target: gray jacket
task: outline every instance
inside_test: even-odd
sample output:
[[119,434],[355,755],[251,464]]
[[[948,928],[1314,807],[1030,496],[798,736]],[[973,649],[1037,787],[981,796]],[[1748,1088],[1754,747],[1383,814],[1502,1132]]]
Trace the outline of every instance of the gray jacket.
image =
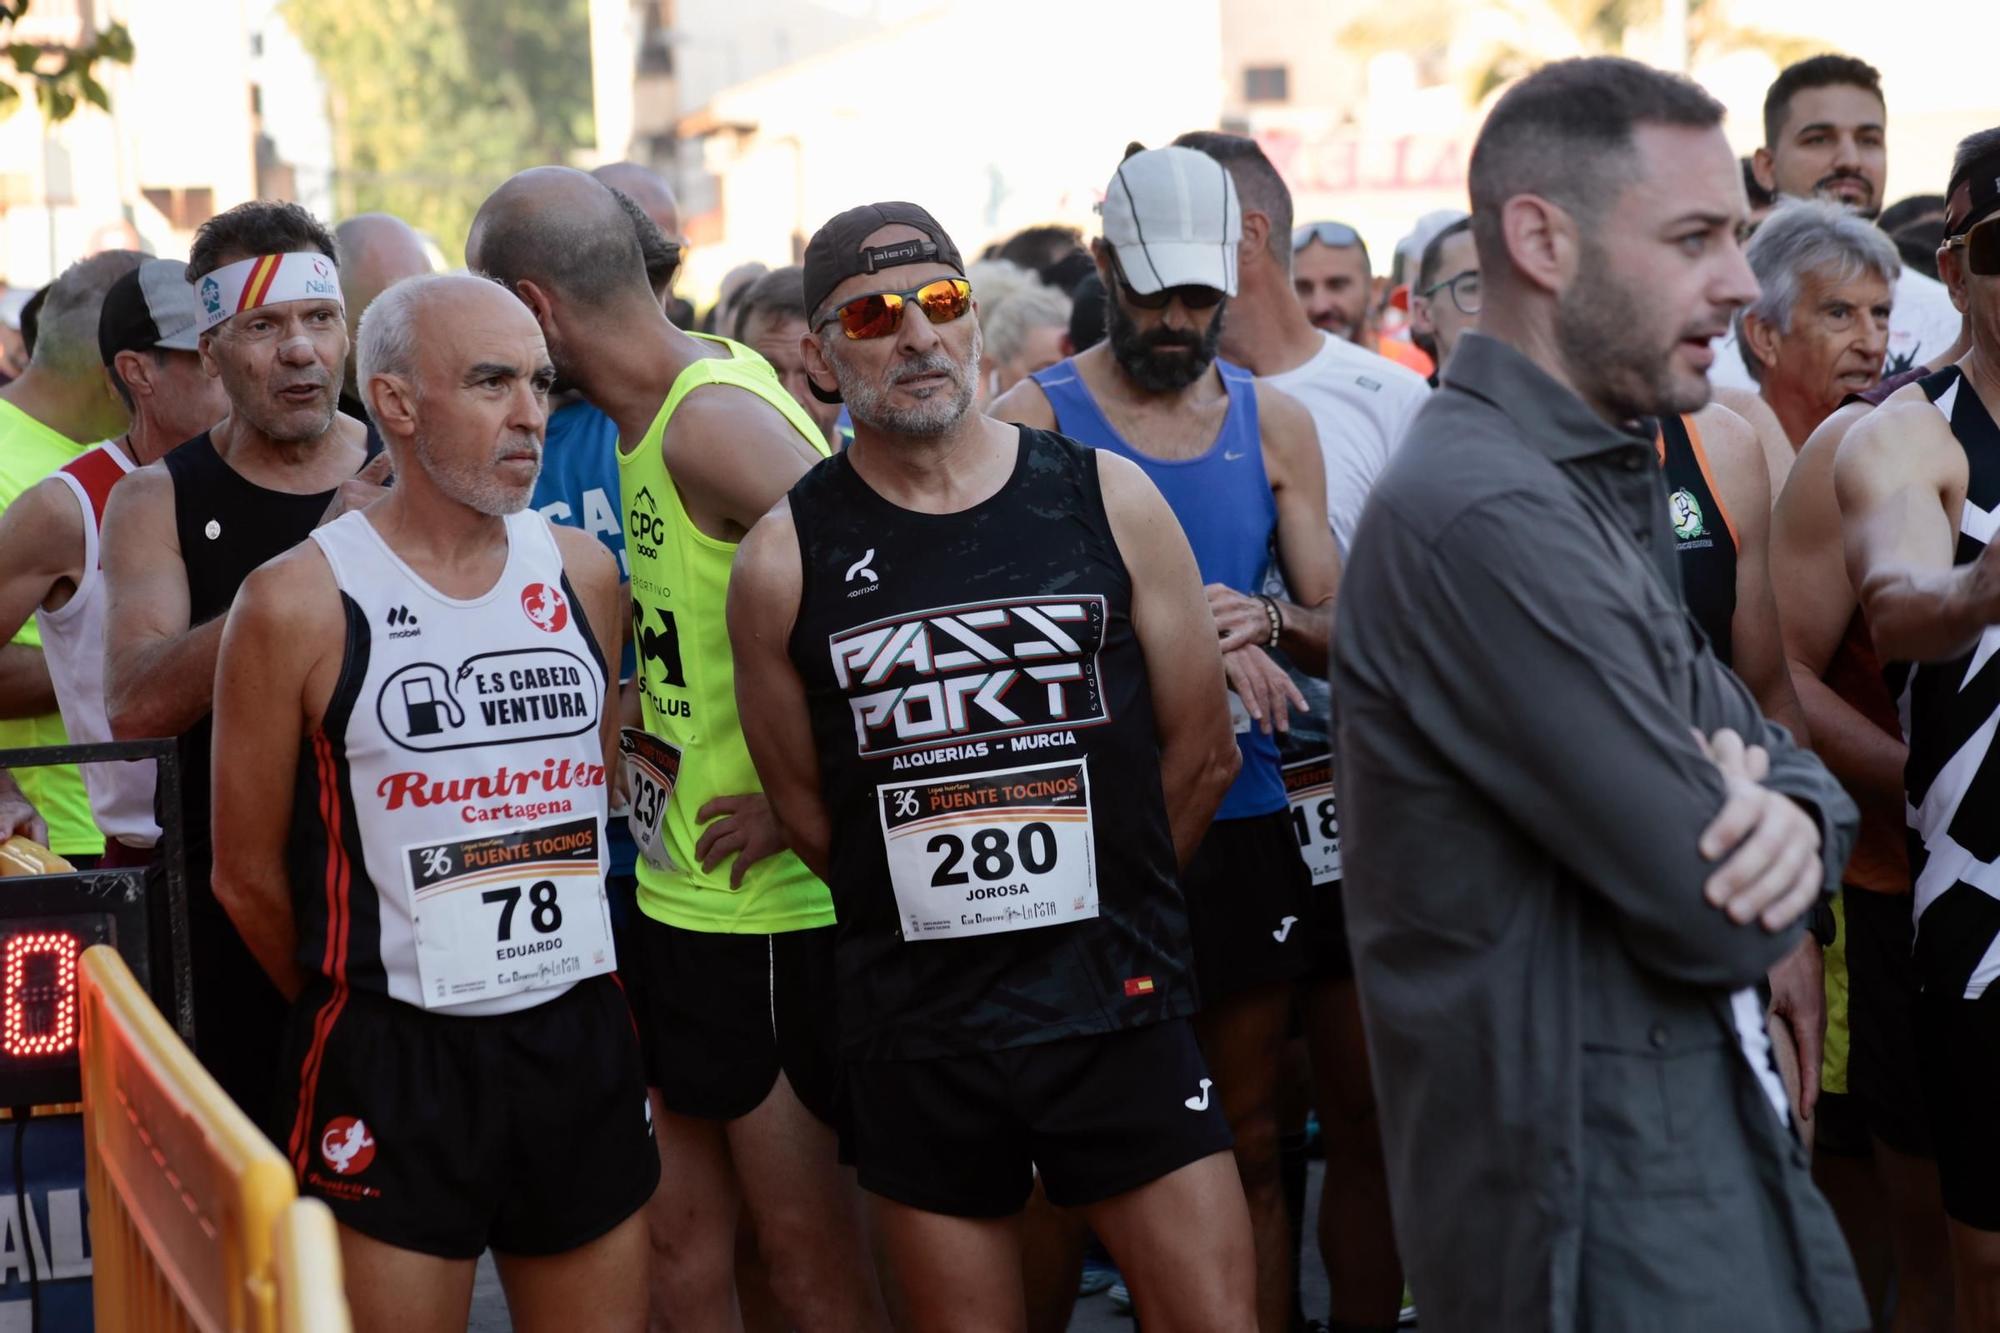
[[1666,499],[1650,433],[1615,429],[1509,345],[1470,334],[1373,494],[1356,533],[1340,596],[1332,666],[1347,911],[1375,1077],[1399,1244],[1428,1330],[1772,1331],[1863,1329],[1869,1322],[1847,1250],[1789,1126],[1775,1113],[1732,1020],[1732,993],[1753,985],[1798,943],[1804,922],[1778,933],[1735,924],[1704,900],[1699,835],[1724,802],[1723,783],[1690,734],[1730,727],[1771,751],[1769,786],[1798,800],[1822,825],[1825,883],[1836,886],[1856,829],[1856,809],[1820,763],[1762,717],[1747,690],[1708,650],[1683,607]]

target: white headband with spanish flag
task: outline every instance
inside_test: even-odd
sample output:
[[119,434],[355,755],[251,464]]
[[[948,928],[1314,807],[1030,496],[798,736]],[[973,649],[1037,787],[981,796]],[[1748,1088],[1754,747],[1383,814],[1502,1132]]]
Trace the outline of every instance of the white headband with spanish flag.
[[206,275],[197,283],[198,331],[205,332],[241,312],[264,305],[297,300],[320,299],[343,303],[334,261],[316,251],[261,256],[226,265]]

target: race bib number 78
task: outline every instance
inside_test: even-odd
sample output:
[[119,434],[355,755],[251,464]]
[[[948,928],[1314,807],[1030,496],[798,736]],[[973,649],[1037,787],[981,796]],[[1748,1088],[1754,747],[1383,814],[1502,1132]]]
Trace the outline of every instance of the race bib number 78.
[[406,847],[405,860],[422,998],[426,1008],[439,1008],[568,984],[615,969],[615,961],[599,859],[600,824],[594,817],[473,838]]
[[885,847],[904,940],[951,938],[1019,930],[1094,918],[1099,913],[1087,765],[1078,761],[886,785],[877,789]]

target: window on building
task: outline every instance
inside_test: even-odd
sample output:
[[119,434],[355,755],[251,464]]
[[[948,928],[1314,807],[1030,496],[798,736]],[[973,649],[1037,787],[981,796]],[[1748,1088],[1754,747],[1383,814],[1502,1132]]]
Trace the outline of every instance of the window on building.
[[1288,67],[1281,65],[1247,66],[1244,71],[1244,100],[1249,103],[1282,103],[1289,100],[1288,77]]

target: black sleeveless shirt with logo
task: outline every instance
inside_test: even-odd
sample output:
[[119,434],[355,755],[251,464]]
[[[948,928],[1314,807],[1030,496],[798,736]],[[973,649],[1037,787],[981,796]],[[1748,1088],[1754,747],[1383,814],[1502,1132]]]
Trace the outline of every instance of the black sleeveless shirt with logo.
[[[2000,751],[1993,744],[1993,720],[2000,711],[2000,626],[1988,626],[1970,651],[1948,662],[1884,664],[1884,674],[1897,699],[1909,749],[1905,772],[1906,809],[1917,934],[1914,957],[1924,992],[1946,999],[1989,1000],[2000,995],[2000,881]],[[1918,381],[1929,401],[1945,418],[1967,458],[1967,487],[1958,525],[1953,565],[1975,562],[2000,532],[2000,426],[1956,364]]]
[[1733,652],[1732,622],[1737,598],[1737,545],[1732,524],[1714,486],[1698,427],[1685,415],[1661,418],[1657,442],[1669,496],[1669,519],[1676,538],[1683,594],[1689,613],[1708,638],[1716,659],[1730,666]]
[[[174,486],[175,524],[187,581],[190,628],[226,615],[241,584],[259,566],[296,545],[310,534],[334,497],[333,490],[304,495],[268,490],[245,479],[219,455],[208,432],[168,452],[163,459]],[[205,894],[206,873],[192,873],[210,862],[210,787],[212,714],[206,714],[178,738],[185,842],[191,877]]]
[[804,575],[790,651],[804,684],[832,830],[830,885],[836,909],[841,1045],[855,1059],[931,1058],[1134,1028],[1194,1011],[1187,919],[1165,808],[1149,676],[1131,621],[1132,583],[1103,506],[1094,452],[1056,435],[1023,427],[1011,478],[988,500],[955,514],[902,510],[868,487],[843,453],[818,464],[789,493]]

